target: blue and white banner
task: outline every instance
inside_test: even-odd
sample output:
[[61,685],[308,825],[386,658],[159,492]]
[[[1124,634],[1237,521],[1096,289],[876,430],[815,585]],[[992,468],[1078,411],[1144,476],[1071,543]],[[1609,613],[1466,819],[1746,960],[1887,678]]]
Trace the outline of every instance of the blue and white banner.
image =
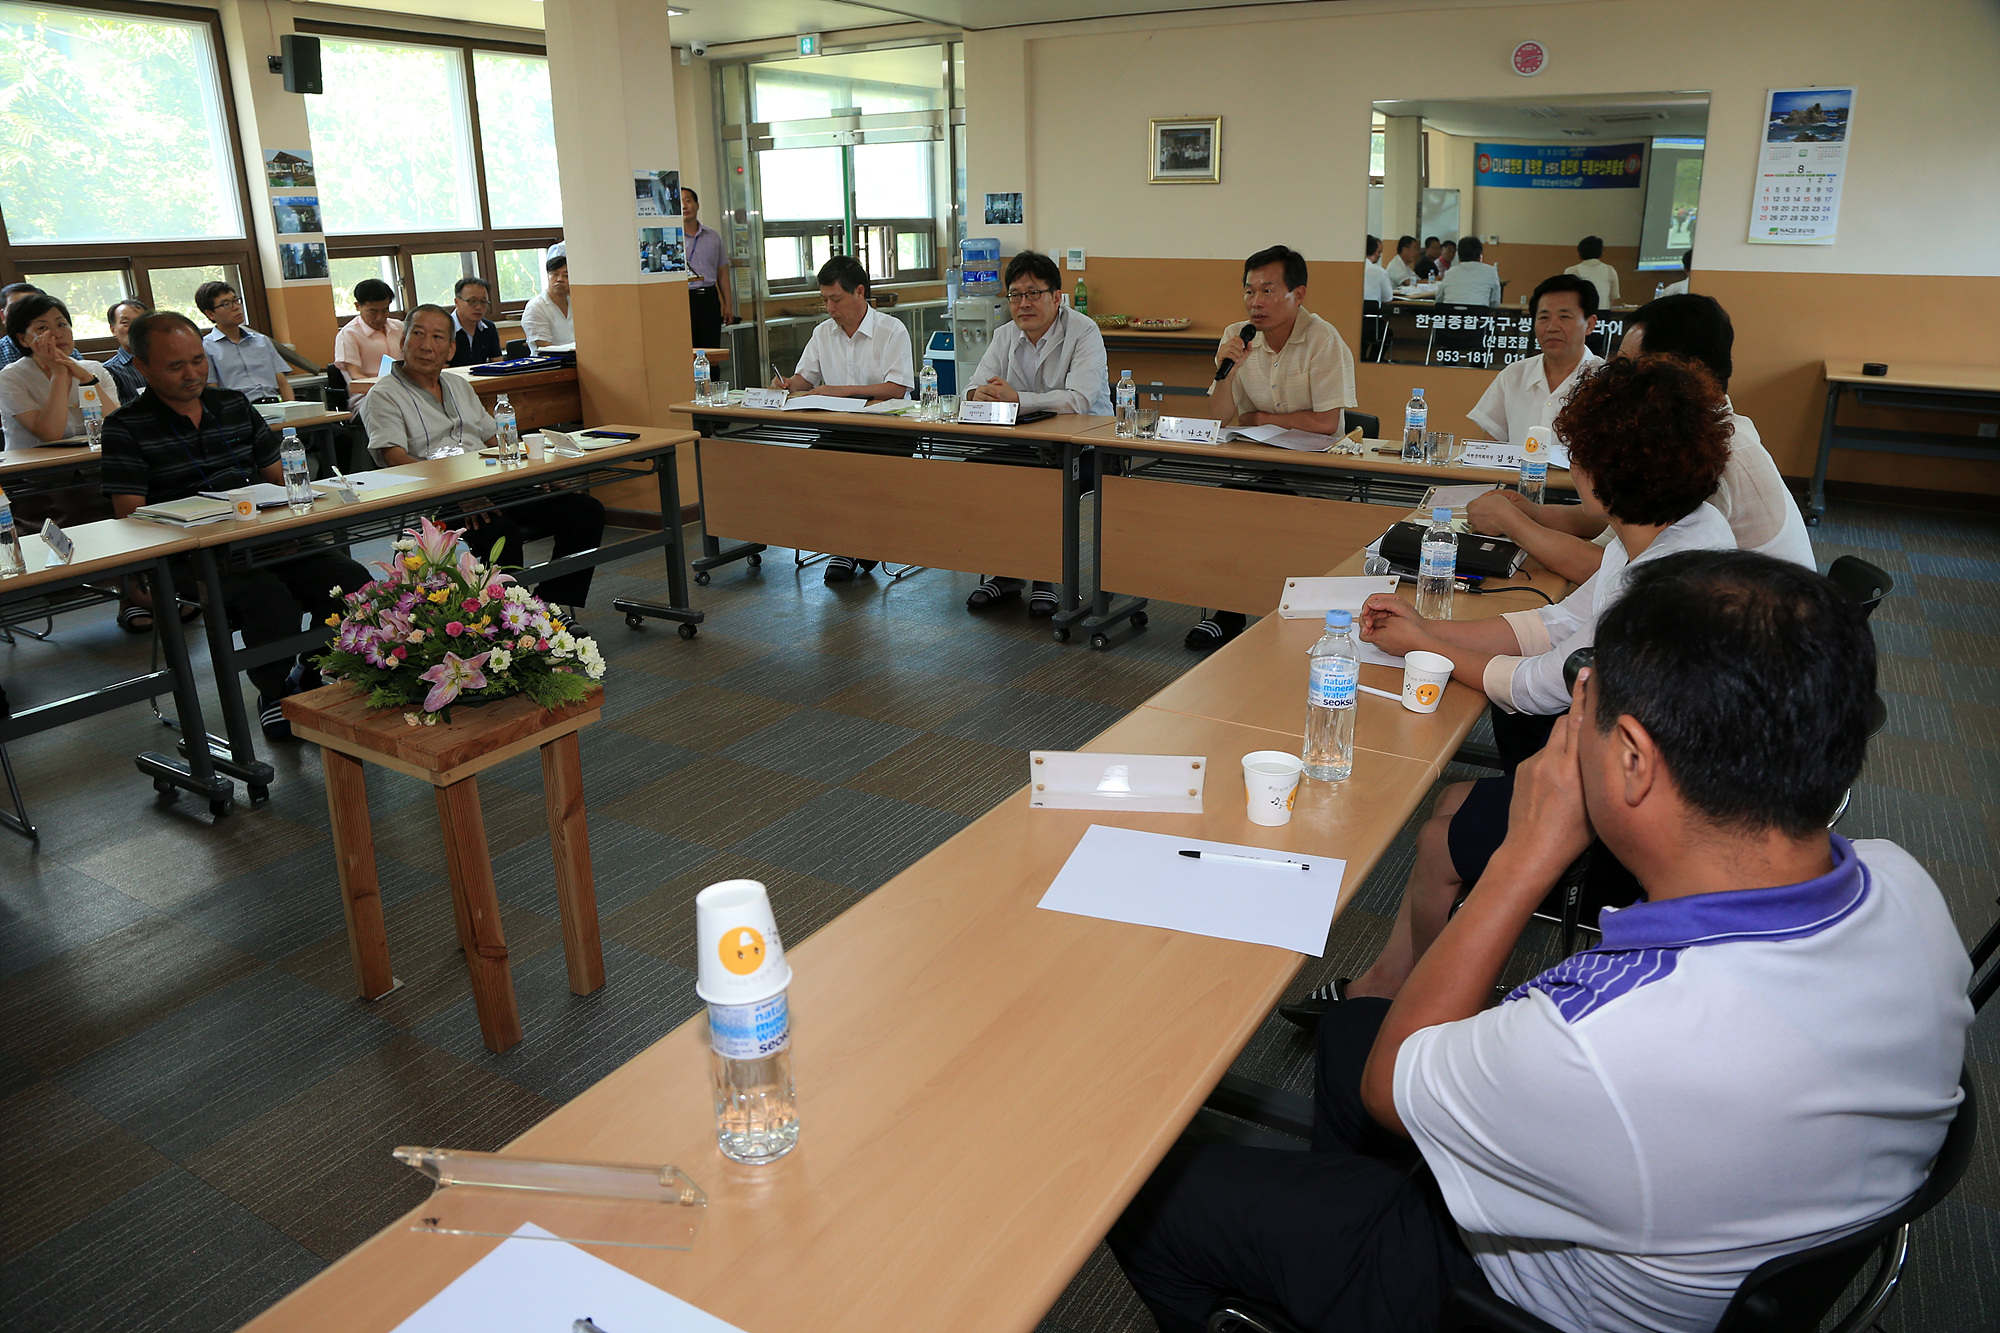
[[1521,145],[1477,143],[1475,184],[1485,187],[1551,189],[1639,188],[1643,178],[1644,143],[1604,144]]

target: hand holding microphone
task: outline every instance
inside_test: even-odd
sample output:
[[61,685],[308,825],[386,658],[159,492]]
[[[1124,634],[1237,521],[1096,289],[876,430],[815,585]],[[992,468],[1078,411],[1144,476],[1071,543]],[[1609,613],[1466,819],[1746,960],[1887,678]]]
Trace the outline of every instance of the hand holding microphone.
[[1212,397],[1216,386],[1221,383],[1231,372],[1242,358],[1246,356],[1250,350],[1256,331],[1254,324],[1247,319],[1236,334],[1242,340],[1243,352],[1234,357],[1226,358],[1218,366],[1207,394]]

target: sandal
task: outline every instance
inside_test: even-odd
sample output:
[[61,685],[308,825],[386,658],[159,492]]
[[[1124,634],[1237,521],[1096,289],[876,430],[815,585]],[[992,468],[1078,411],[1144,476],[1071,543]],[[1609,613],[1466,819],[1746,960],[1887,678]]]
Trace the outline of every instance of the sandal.
[[1019,596],[1023,581],[999,576],[985,578],[968,597],[966,604],[968,610],[981,610],[1007,599]]
[[153,616],[151,611],[138,605],[129,605],[121,607],[117,617],[117,624],[128,633],[137,634],[151,633],[153,627]]

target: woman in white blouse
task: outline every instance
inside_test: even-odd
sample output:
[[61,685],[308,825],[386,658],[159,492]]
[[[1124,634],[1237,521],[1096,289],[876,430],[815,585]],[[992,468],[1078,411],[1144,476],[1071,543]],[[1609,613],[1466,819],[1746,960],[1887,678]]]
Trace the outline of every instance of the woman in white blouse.
[[82,385],[95,385],[101,411],[107,416],[119,406],[118,387],[109,370],[100,363],[73,359],[74,340],[68,309],[57,297],[35,293],[18,301],[7,311],[7,333],[24,355],[0,372],[0,417],[4,417],[4,441],[8,449],[32,447],[84,432]]

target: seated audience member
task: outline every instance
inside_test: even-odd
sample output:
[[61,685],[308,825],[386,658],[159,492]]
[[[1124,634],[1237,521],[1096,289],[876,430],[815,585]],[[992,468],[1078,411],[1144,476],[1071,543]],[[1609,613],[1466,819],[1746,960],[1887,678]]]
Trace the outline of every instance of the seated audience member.
[[496,327],[486,316],[491,307],[491,288],[484,280],[476,277],[462,277],[454,284],[454,307],[453,330],[455,345],[449,364],[454,367],[480,364],[501,359],[501,343]]
[[[1739,549],[1760,551],[1814,569],[1815,557],[1800,510],[1749,418],[1739,415],[1725,396],[1732,427],[1728,464],[1710,504],[1729,522]],[[1606,530],[1606,517],[1590,505],[1532,505],[1509,489],[1478,496],[1468,508],[1468,521],[1476,531],[1510,537],[1551,570],[1580,583],[1597,570],[1605,549],[1595,540]],[[1704,366],[1726,392],[1732,371],[1733,326],[1727,314],[1712,297],[1687,295],[1657,299],[1633,314],[1617,353],[1619,359],[1659,354],[1681,357]]]
[[1415,266],[1421,257],[1417,238],[1406,235],[1398,239],[1396,252],[1384,267],[1390,278],[1393,286],[1402,286],[1415,282]]
[[547,275],[545,290],[529,299],[523,311],[522,328],[531,353],[539,353],[544,347],[573,345],[575,341],[574,325],[571,318],[569,284],[566,257],[553,249],[544,264]]
[[[1308,272],[1303,255],[1280,244],[1255,253],[1245,261],[1243,298],[1248,319],[1226,332],[1216,352],[1217,369],[1228,368],[1210,391],[1224,403],[1221,419],[1225,425],[1272,426],[1327,435],[1342,433],[1345,408],[1357,406],[1353,357],[1334,326],[1305,309]],[[1187,649],[1205,651],[1229,642],[1245,628],[1246,617],[1240,612],[1204,609],[1204,616],[1183,640]]]
[[1394,996],[1441,927],[1462,885],[1475,882],[1506,831],[1514,768],[1543,743],[1554,720],[1569,704],[1563,669],[1571,654],[1592,644],[1597,623],[1623,597],[1633,569],[1681,550],[1734,550],[1730,525],[1708,504],[1729,459],[1730,416],[1723,393],[1705,368],[1665,356],[1613,362],[1579,387],[1556,421],[1556,430],[1570,445],[1573,480],[1582,496],[1607,515],[1615,537],[1596,572],[1560,603],[1475,621],[1429,621],[1394,594],[1372,596],[1363,608],[1361,637],[1392,656],[1423,648],[1451,659],[1454,680],[1494,702],[1494,738],[1508,776],[1446,786],[1418,839],[1417,855],[1388,944],[1372,966],[1350,985],[1340,979],[1281,1011],[1294,1022],[1309,1027],[1332,1003],[1351,995]]
[[1439,237],[1433,236],[1425,239],[1423,243],[1422,254],[1414,270],[1419,281],[1434,281],[1439,275],[1438,262],[1442,253],[1442,245]]
[[[381,466],[396,466],[494,445],[498,427],[473,387],[464,377],[442,374],[453,352],[454,319],[444,308],[428,303],[411,311],[405,326],[405,359],[391,367],[359,409],[371,454]],[[525,541],[553,535],[555,559],[596,549],[601,543],[605,510],[600,500],[578,491],[559,491],[496,510],[477,498],[457,505],[439,519],[466,528],[465,546],[480,560],[488,560],[496,542],[503,543],[498,560],[510,568],[526,564]],[[573,624],[573,609],[585,606],[594,570],[586,569],[542,582],[535,591],[566,624]]]
[[[4,318],[4,312],[11,309],[14,303],[31,295],[44,295],[41,289],[25,282],[17,282],[0,287],[0,318]],[[0,369],[28,354],[7,338],[0,337]]]
[[9,306],[5,315],[8,340],[24,354],[0,371],[0,425],[7,449],[33,448],[54,440],[84,435],[83,386],[94,386],[106,417],[119,408],[121,398],[115,378],[104,364],[73,358],[74,339],[67,305],[56,297],[37,292],[24,295]]
[[1459,244],[1457,261],[1441,280],[1434,299],[1440,304],[1461,304],[1496,308],[1502,302],[1502,286],[1497,268],[1482,261],[1483,244],[1477,237],[1467,236]]
[[144,379],[135,366],[129,344],[128,331],[131,323],[151,309],[136,298],[124,298],[107,309],[106,321],[120,349],[104,363],[118,385],[120,402],[132,402],[145,390]]
[[[909,330],[904,323],[870,306],[872,283],[865,268],[851,256],[835,256],[822,265],[816,276],[828,318],[814,328],[792,376],[774,380],[773,386],[796,392],[809,390],[822,395],[875,400],[904,397],[916,383]],[[858,572],[869,573],[878,562],[834,554],[828,559],[823,578],[827,584],[850,581]]]
[[404,322],[390,318],[389,313],[394,301],[394,290],[381,279],[365,279],[352,291],[356,315],[341,327],[335,341],[335,363],[349,383],[350,393],[359,396],[370,386],[353,384],[356,379],[373,380],[382,373],[384,358],[399,359],[403,356]]
[[1488,438],[1519,446],[1530,427],[1550,425],[1582,381],[1604,360],[1589,350],[1585,339],[1596,329],[1596,288],[1574,275],[1559,275],[1541,282],[1531,297],[1529,310],[1540,354],[1509,364],[1496,375],[1468,417]]
[[1440,274],[1448,272],[1458,260],[1458,246],[1456,242],[1450,239],[1446,239],[1441,242],[1441,252],[1437,261],[1437,267]]
[[214,281],[202,284],[195,294],[196,306],[215,326],[206,336],[209,383],[245,394],[254,403],[293,399],[294,393],[286,375],[287,364],[272,339],[246,326],[244,307],[238,292],[227,283]]
[[[1745,1277],[1763,1262],[1829,1241],[1897,1207],[1918,1190],[1958,1108],[1970,1008],[1968,958],[1938,887],[1908,852],[1885,840],[1849,841],[1824,827],[1861,769],[1875,673],[1874,645],[1860,612],[1825,578],[1756,553],[1697,551],[1635,567],[1630,592],[1601,622],[1596,658],[1544,752],[1522,767],[1508,839],[1395,1001],[1348,1000],[1316,1033],[1315,1125],[1310,1153],[1213,1144],[1174,1148],[1109,1233],[1109,1246],[1165,1333],[1195,1333],[1224,1292],[1276,1304],[1305,1329],[1430,1333],[1453,1283],[1488,1284],[1499,1296],[1559,1328],[1619,1333],[1711,1330]],[[1634,872],[1648,899],[1604,917],[1602,940],[1492,1001],[1493,989],[1532,911],[1593,836]]]
[[1598,307],[1600,311],[1620,304],[1619,276],[1616,269],[1602,261],[1604,241],[1595,235],[1583,238],[1576,247],[1581,262],[1566,269],[1565,273],[1579,277],[1592,283],[1598,295]]
[[1364,269],[1364,299],[1378,302],[1384,315],[1388,313],[1389,307],[1394,298],[1394,282],[1381,266],[1381,239],[1369,234],[1366,238],[1366,263]]
[[[970,400],[1017,402],[1022,414],[1038,411],[1105,416],[1112,414],[1105,348],[1101,332],[1092,320],[1061,304],[1061,274],[1053,258],[1027,250],[1011,258],[1003,281],[1012,321],[997,329],[970,380]],[[985,577],[967,600],[968,610],[978,610],[1019,595],[1026,582],[1016,577]],[[1053,616],[1059,604],[1053,583],[1036,579],[1028,602],[1031,617]]]
[[1692,266],[1692,249],[1690,248],[1682,255],[1683,276],[1677,281],[1666,286],[1661,292],[1661,296],[1689,295],[1689,282]]
[[[187,316],[166,310],[141,316],[128,330],[129,344],[149,390],[106,422],[101,486],[121,518],[143,505],[185,498],[201,491],[229,489],[259,481],[282,484],[279,435],[254,410],[244,393],[210,384],[206,340]],[[299,633],[303,614],[316,624],[341,610],[341,597],[328,589],[354,590],[369,580],[369,573],[337,549],[308,545],[297,555],[273,565],[252,569],[231,558],[223,565],[224,593],[247,647],[255,647]],[[319,674],[306,662],[307,653],[294,663],[282,661],[251,668],[246,673],[258,691],[257,713],[267,740],[290,741],[293,733],[278,704],[286,695],[319,686]],[[179,586],[192,589],[196,584],[191,569]]]

